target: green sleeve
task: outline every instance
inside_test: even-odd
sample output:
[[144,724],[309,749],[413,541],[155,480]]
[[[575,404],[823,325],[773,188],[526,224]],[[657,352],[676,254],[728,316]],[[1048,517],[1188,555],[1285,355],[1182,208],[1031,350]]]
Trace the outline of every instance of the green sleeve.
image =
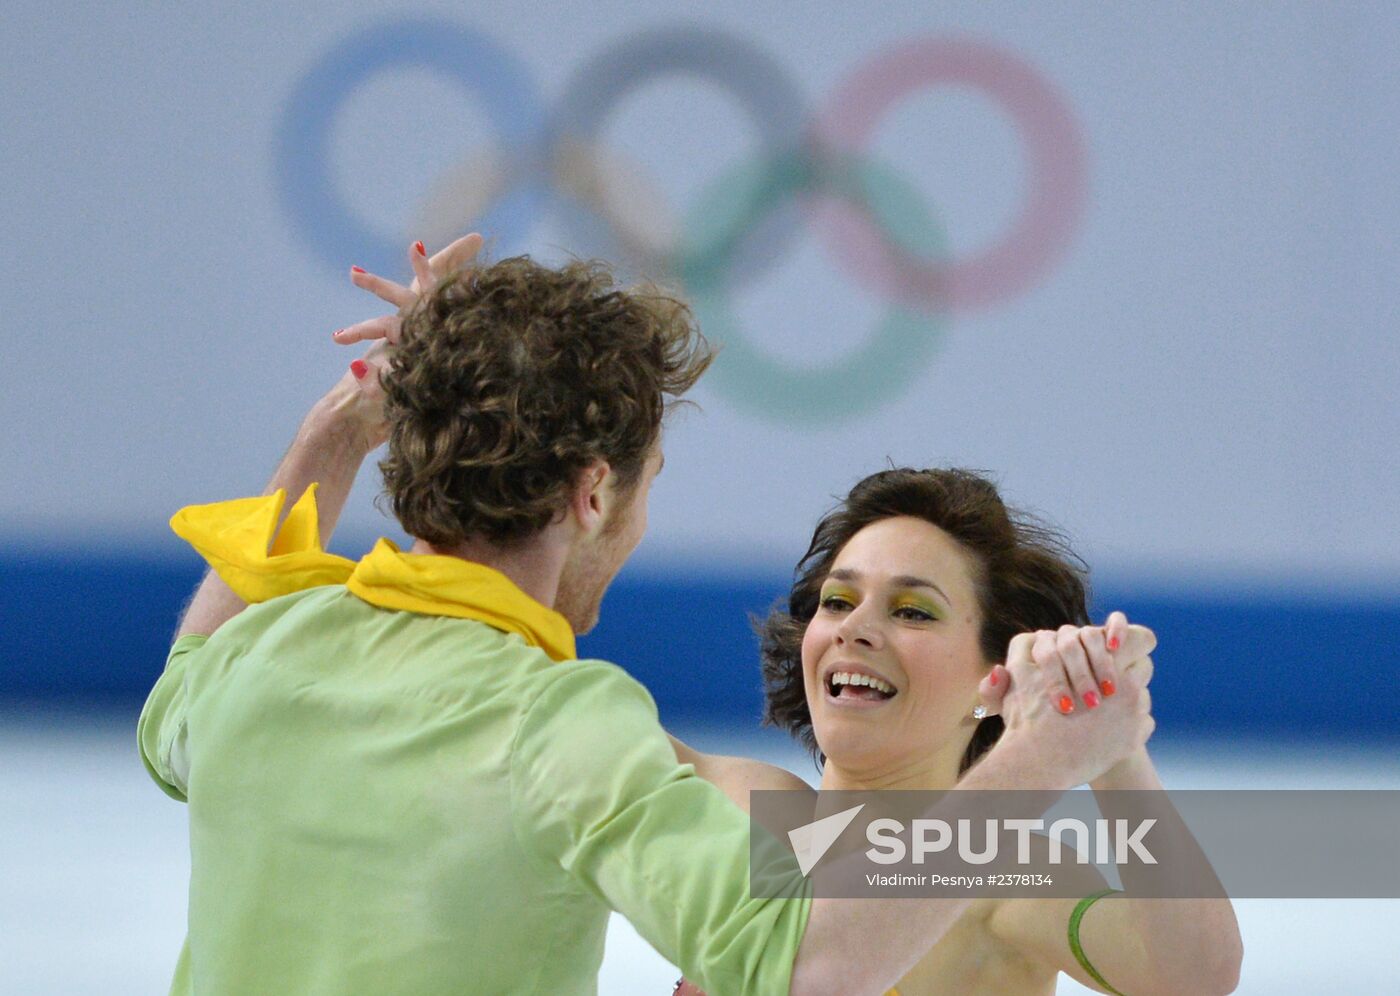
[[178,639],[172,647],[164,670],[146,701],[138,721],[138,741],[143,762],[152,777],[160,788],[177,801],[186,801],[186,773],[184,766],[186,727],[186,673],[194,652],[205,644],[207,636],[192,634]]
[[678,765],[647,690],[614,665],[592,661],[564,663],[525,713],[511,752],[513,817],[523,846],[538,859],[563,870],[625,917],[657,951],[680,967],[688,979],[713,993],[787,993],[791,972],[810,909],[809,889],[794,899],[754,899],[749,892],[749,818],[712,785],[696,776],[692,767]]

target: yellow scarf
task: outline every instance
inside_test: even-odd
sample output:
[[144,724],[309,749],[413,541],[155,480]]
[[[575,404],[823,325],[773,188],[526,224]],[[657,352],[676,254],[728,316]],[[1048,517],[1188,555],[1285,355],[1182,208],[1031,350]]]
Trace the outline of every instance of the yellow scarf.
[[316,484],[312,484],[290,510],[279,532],[276,526],[287,495],[283,489],[268,496],[184,507],[170,519],[171,530],[192,545],[240,598],[252,604],[316,586],[342,584],[362,600],[386,609],[477,620],[502,631],[515,633],[557,661],[576,659],[574,632],[565,618],[529,596],[498,570],[455,557],[404,554],[389,540],[382,537],[359,563],[323,551],[319,537],[319,519],[315,500]]

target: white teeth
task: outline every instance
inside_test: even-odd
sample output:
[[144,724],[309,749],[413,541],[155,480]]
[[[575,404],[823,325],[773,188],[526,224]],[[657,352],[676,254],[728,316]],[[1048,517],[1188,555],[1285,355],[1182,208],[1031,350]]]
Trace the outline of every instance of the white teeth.
[[881,679],[868,675],[849,672],[835,672],[830,679],[833,687],[838,687],[842,685],[865,686],[871,687],[888,695],[893,695],[896,691],[894,687]]

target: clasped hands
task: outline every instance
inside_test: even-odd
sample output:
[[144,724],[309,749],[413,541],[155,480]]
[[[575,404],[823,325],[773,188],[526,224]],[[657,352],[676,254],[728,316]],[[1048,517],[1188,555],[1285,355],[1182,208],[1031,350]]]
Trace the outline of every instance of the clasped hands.
[[1010,643],[1005,664],[995,665],[978,686],[982,705],[988,715],[1001,714],[1007,726],[1003,739],[1031,736],[1044,753],[1080,776],[1076,783],[1090,782],[1143,746],[1155,727],[1148,688],[1153,672],[1151,653],[1157,645],[1155,634],[1144,626],[1130,625],[1124,613],[1114,611],[1102,626],[1072,626],[1019,634]]

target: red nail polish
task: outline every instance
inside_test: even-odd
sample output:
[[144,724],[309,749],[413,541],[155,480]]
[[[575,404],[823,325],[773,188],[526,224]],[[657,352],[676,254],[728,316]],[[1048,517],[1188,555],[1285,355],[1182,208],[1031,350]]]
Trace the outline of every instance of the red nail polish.
[[426,252],[423,241],[419,241],[415,243],[415,248],[418,254],[422,256],[426,256]]
[[1000,680],[998,675],[994,670],[989,677],[989,684],[994,687],[999,685]]
[[368,366],[363,360],[357,359],[350,364],[350,370],[353,376],[357,379],[362,379],[368,374]]
[[1110,697],[1114,695],[1116,691],[1116,686],[1113,680],[1106,679],[1099,683],[1104,697]]
[[1115,635],[1109,638],[1107,645],[1110,651],[1115,651],[1119,648],[1120,644],[1119,638]]
[[1073,702],[1070,696],[1066,695],[1062,695],[1057,703],[1059,711],[1063,714],[1070,714],[1074,708]]
[[364,269],[357,265],[352,265],[351,269],[352,273],[363,274],[366,272]]
[[1087,691],[1083,697],[1084,701],[1088,709],[1094,709],[1098,707],[1101,702],[1097,693],[1093,691]]

